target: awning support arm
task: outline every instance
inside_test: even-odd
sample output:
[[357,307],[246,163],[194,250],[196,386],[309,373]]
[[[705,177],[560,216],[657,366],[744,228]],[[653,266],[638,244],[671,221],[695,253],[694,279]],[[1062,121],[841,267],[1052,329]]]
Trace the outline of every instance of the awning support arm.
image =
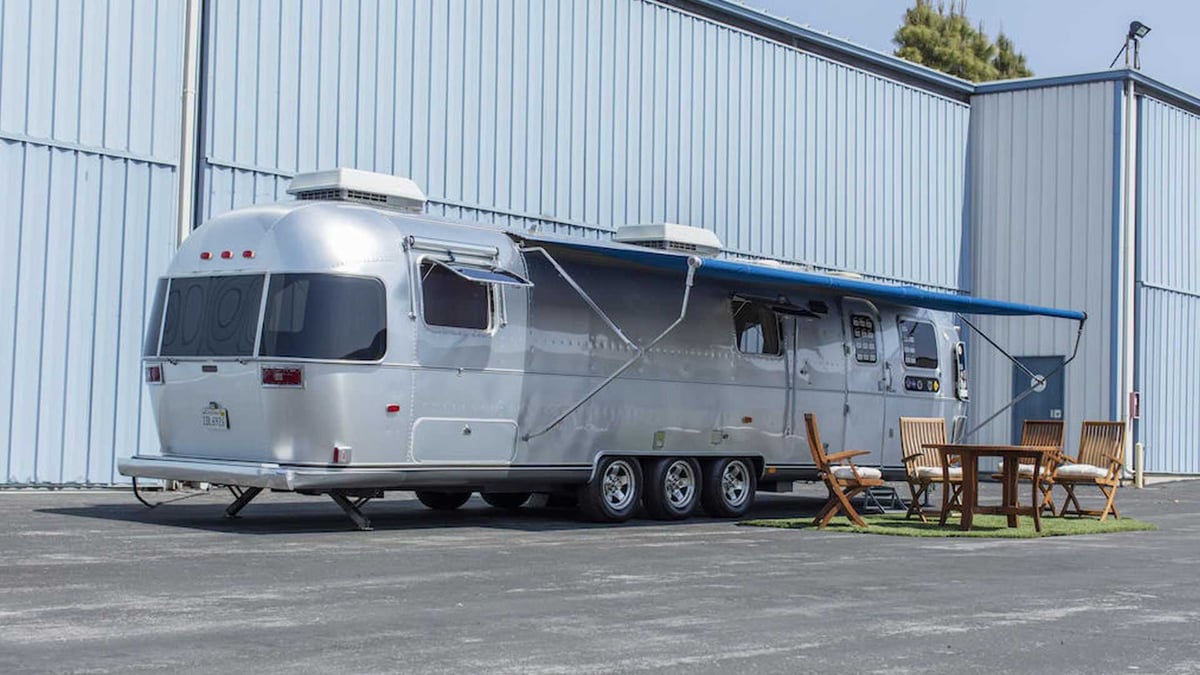
[[[996,418],[1036,391],[1037,384],[1035,383],[992,414],[985,420],[966,432],[960,440],[965,441]],[[982,331],[964,316],[956,313],[957,318],[969,327],[1013,363],[1030,376],[1032,380],[1037,380],[1039,377]],[[1078,321],[1078,326],[1073,348],[1071,355],[1056,368],[1040,378],[1043,383],[1059,373],[1077,357],[1086,318]]]
[[641,347],[629,339],[596,304],[588,295],[553,258],[546,250],[540,247],[524,248],[519,249],[524,253],[539,252],[551,263],[560,275],[621,339],[629,346],[635,349],[636,353],[577,402],[560,414],[551,422],[540,429],[522,436],[522,440],[527,441],[547,433],[586,403],[628,369],[644,357],[646,353],[682,323],[687,313],[696,270],[702,265],[702,260],[696,256],[689,256],[687,263],[688,267],[680,310],[677,318],[654,338]]
[[543,247],[522,247],[518,250],[523,253],[540,253],[555,269],[559,275],[623,342],[632,349],[638,349],[637,345],[624,334],[607,315],[580,286]]

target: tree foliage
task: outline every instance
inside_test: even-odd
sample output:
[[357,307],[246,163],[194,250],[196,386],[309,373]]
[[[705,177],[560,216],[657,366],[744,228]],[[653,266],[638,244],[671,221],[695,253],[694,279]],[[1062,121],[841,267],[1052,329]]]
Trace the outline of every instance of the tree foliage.
[[994,44],[987,36],[982,25],[972,26],[965,13],[965,0],[948,8],[940,2],[935,7],[930,0],[916,0],[916,4],[905,12],[904,23],[895,33],[896,56],[958,77],[976,82],[1033,76],[1032,71],[1027,67],[1024,55],[1016,50],[1011,40],[1000,31]]

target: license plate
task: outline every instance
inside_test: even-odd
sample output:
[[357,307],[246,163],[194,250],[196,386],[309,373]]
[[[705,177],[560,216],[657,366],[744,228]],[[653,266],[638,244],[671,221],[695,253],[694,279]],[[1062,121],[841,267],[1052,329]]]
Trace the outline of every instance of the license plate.
[[227,409],[219,408],[209,408],[202,411],[202,426],[206,428],[225,430],[229,429],[228,414]]

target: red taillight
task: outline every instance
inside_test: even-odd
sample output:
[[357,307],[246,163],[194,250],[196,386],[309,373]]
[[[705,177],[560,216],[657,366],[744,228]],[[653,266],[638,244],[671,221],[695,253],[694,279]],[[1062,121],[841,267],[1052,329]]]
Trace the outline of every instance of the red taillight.
[[162,373],[162,369],[160,365],[154,365],[150,366],[147,366],[145,370],[145,382],[153,384],[160,384],[163,382]]
[[252,259],[256,256],[253,250],[243,250],[242,253],[242,257],[248,259]]
[[200,253],[200,258],[203,260],[210,260],[212,257],[212,253],[208,251],[204,251]]
[[303,386],[303,370],[300,368],[290,368],[264,367],[261,371],[262,376],[261,381],[263,385],[287,387],[296,387]]
[[400,406],[397,404],[388,404],[385,410],[389,413],[398,413],[400,410]]
[[233,255],[232,251],[228,250],[221,251],[220,257],[223,259],[232,259]]

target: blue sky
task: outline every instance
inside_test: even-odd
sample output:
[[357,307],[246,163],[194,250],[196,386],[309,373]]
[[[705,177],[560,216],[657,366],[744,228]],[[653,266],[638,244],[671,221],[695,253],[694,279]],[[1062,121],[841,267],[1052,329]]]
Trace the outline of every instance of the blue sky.
[[[1000,28],[1011,37],[1037,76],[1065,75],[1105,70],[1123,44],[1130,20],[1138,19],[1153,29],[1141,43],[1142,73],[1195,95],[1200,95],[1200,67],[1196,67],[1195,48],[1200,39],[1200,3],[1193,0],[967,0],[966,10],[973,23],[983,22],[985,32],[993,39]],[[894,49],[891,38],[905,11],[915,0],[744,0],[745,4],[875,50],[890,53]]]

